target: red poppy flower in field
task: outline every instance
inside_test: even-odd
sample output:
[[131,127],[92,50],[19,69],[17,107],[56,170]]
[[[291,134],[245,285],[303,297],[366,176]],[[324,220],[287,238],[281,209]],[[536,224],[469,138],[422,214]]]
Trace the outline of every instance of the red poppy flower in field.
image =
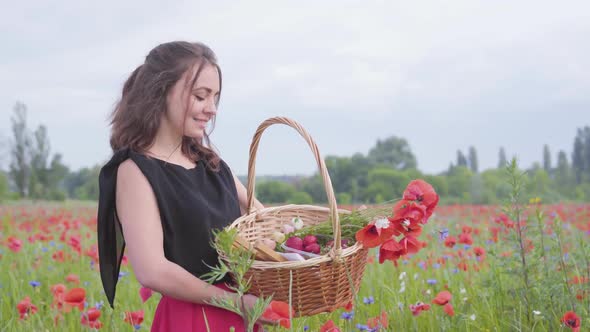
[[418,303],[410,305],[409,308],[412,313],[413,316],[418,316],[423,311],[428,311],[430,308],[430,306],[431,305],[420,302],[418,302]]
[[437,296],[433,299],[432,303],[439,305],[441,305],[441,306],[446,304],[451,300],[452,296],[450,292],[448,291],[441,291],[441,292],[437,294]]
[[417,201],[422,204],[426,207],[427,217],[430,217],[439,200],[439,197],[432,186],[426,182],[422,180],[418,179],[410,182],[406,188],[403,194],[403,199],[413,201]]
[[572,311],[567,311],[561,319],[561,322],[567,327],[571,328],[573,332],[579,332],[580,330],[581,322],[580,318],[576,315],[576,313]]
[[381,315],[376,317],[369,318],[367,322],[367,326],[371,329],[374,329],[378,327],[381,328],[387,329],[388,325],[388,316],[386,312],[382,311]]
[[456,244],[457,242],[456,238],[452,236],[447,236],[444,241],[444,245],[449,248],[453,248]]
[[133,326],[138,325],[142,323],[144,319],[144,313],[143,309],[138,311],[132,312],[125,312],[125,317],[124,321],[132,325]]
[[84,308],[85,296],[85,290],[82,288],[73,288],[64,295],[64,302],[70,306],[73,307],[78,307],[81,312]]
[[52,285],[50,289],[54,297],[54,298],[53,302],[51,306],[61,310],[63,308],[64,300],[64,295],[66,291],[67,290],[65,285],[61,284]]
[[86,312],[82,314],[81,320],[81,324],[85,326],[89,326],[91,328],[95,329],[99,329],[102,327],[102,323],[97,319],[99,318],[101,314],[100,310],[93,308],[91,308]]
[[22,300],[18,303],[16,307],[19,314],[20,319],[26,319],[29,315],[34,313],[38,310],[36,306],[32,304],[29,295]]
[[485,257],[486,251],[481,247],[475,247],[474,250],[474,252],[477,257],[481,257],[481,258]]
[[381,265],[384,261],[389,260],[394,262],[407,253],[406,249],[399,243],[393,239],[385,241],[381,246],[379,250],[379,262]]
[[22,248],[22,241],[15,237],[11,236],[7,238],[8,244],[9,245],[7,245],[10,250],[14,252],[19,252]]
[[65,255],[63,251],[61,250],[57,251],[52,254],[53,261],[54,260],[58,262],[64,262],[65,260]]
[[474,244],[473,243],[473,241],[471,235],[468,233],[461,233],[459,236],[459,243],[470,245]]
[[77,284],[80,282],[79,276],[75,274],[70,274],[66,276],[66,281],[69,282]]
[[454,309],[451,303],[448,303],[444,305],[443,309],[447,315],[451,316],[451,317],[455,315]]
[[277,322],[285,328],[291,328],[291,323],[290,318],[294,316],[295,312],[289,306],[289,304],[281,301],[271,301],[270,305],[266,309],[262,317],[269,320]]
[[320,327],[320,332],[340,332],[340,330],[339,328],[335,326],[334,322],[331,320],[330,320]]

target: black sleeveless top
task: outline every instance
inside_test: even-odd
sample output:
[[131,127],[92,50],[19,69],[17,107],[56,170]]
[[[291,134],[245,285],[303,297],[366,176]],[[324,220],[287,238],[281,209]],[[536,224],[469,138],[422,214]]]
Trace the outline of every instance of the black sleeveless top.
[[212,230],[223,228],[240,216],[240,208],[235,183],[229,167],[221,160],[218,173],[208,168],[204,159],[198,161],[195,168],[189,169],[138,153],[130,149],[123,149],[114,153],[113,157],[101,170],[99,177],[99,199],[97,227],[100,270],[103,286],[110,305],[114,307],[115,291],[125,244],[120,223],[116,213],[115,200],[118,165],[130,157],[137,165],[149,182],[156,198],[162,224],[164,253],[167,259],[179,265],[198,278],[210,271],[209,266],[218,266],[218,255],[211,245],[213,239]]

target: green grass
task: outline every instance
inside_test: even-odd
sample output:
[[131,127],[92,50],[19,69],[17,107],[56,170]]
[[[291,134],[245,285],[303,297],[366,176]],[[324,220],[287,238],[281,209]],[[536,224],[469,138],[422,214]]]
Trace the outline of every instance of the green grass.
[[[523,267],[517,239],[513,231],[494,221],[502,211],[497,207],[459,206],[439,207],[422,234],[421,240],[429,244],[420,253],[394,266],[391,262],[367,264],[365,275],[355,306],[352,320],[341,319],[343,311],[295,319],[291,331],[303,331],[306,326],[312,331],[319,331],[321,325],[331,318],[344,331],[358,331],[357,324],[367,324],[367,319],[385,311],[388,316],[389,331],[570,331],[559,322],[566,311],[573,310],[582,318],[582,331],[590,329],[590,289],[588,283],[571,283],[572,277],[590,277],[587,243],[590,239],[590,205],[565,205],[539,206],[544,213],[543,220],[535,215],[536,205],[527,207],[525,237],[532,246],[525,254],[527,265]],[[51,307],[53,297],[49,287],[62,282],[69,288],[84,287],[89,308],[103,300],[100,320],[105,331],[134,331],[134,327],[124,321],[124,311],[145,310],[145,319],[138,330],[148,331],[159,297],[157,293],[144,304],[138,294],[139,286],[128,264],[121,269],[127,274],[120,279],[117,289],[116,310],[110,308],[103,293],[98,270],[84,252],[96,244],[95,226],[96,206],[86,203],[67,202],[59,204],[12,204],[0,206],[0,331],[85,331],[90,329],[80,325],[80,313],[77,309],[62,314],[63,318],[57,326],[53,322],[58,310]],[[448,249],[438,238],[439,230],[447,228],[451,236],[458,237],[464,225],[472,227],[473,246],[466,248],[462,243]],[[451,317],[431,301],[440,291],[447,289],[451,292],[455,315]],[[39,310],[24,320],[19,319],[17,303],[28,295]],[[429,303],[432,307],[418,316],[412,316],[409,305],[417,302]],[[10,235],[23,240],[23,248],[16,254],[6,246]],[[82,255],[78,255],[67,243],[70,235],[80,235]],[[59,249],[72,258],[62,263],[53,261],[52,256]],[[484,248],[487,255],[479,262],[472,253],[475,246]],[[31,243],[26,239],[36,234],[52,235],[54,240],[38,240]],[[80,285],[67,283],[65,277],[72,273],[80,276]],[[59,240],[66,223],[70,226],[65,243]],[[500,227],[497,243],[492,240],[491,227]],[[524,287],[523,274],[525,268],[528,276],[528,287]],[[40,227],[51,224],[51,220],[58,220],[46,232]],[[468,266],[467,272],[457,268],[462,261]],[[365,304],[363,298],[373,297],[375,303]],[[36,289],[30,285],[31,280],[42,283]],[[281,331],[278,327],[269,331]]]

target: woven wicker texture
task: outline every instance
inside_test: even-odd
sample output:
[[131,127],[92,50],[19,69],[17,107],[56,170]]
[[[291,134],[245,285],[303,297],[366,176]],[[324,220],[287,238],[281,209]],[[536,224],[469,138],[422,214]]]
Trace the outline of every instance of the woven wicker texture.
[[[288,223],[295,217],[302,219],[305,225],[309,226],[331,220],[335,245],[327,254],[304,261],[273,262],[255,261],[245,277],[251,278],[251,293],[264,296],[272,295],[274,300],[289,302],[289,297],[297,316],[309,316],[324,312],[331,312],[350,303],[359,288],[367,260],[368,250],[357,243],[350,247],[343,249],[340,241],[341,233],[338,213],[351,213],[346,210],[338,210],[334,193],[328,171],[315,143],[309,134],[296,121],[283,117],[275,117],[266,120],[257,128],[250,147],[248,175],[248,212],[234,221],[228,228],[237,228],[238,232],[243,238],[252,243],[265,238],[270,238],[274,231],[281,231],[282,225]],[[329,208],[311,205],[286,205],[258,210],[253,209],[255,187],[255,166],[256,154],[261,137],[265,129],[274,124],[283,124],[294,128],[307,142],[313,153],[322,177],[329,204]]]

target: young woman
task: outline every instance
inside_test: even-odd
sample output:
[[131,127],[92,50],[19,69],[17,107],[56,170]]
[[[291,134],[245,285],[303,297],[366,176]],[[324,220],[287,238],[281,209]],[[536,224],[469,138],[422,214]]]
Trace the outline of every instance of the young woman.
[[[246,190],[227,165],[211,147],[207,130],[214,124],[222,86],[221,72],[213,51],[202,43],[172,42],[159,45],[149,52],[144,63],[135,69],[124,85],[121,98],[113,111],[110,143],[114,153],[112,159],[102,168],[99,179],[100,189],[98,220],[98,234],[101,278],[109,302],[112,307],[124,248],[138,280],[142,285],[162,294],[153,322],[152,331],[229,331],[232,326],[237,331],[244,331],[244,325],[241,316],[207,304],[213,298],[228,297],[240,303],[246,311],[252,307],[257,297],[248,294],[239,299],[223,282],[212,286],[199,278],[217,264],[217,253],[211,246],[212,231],[228,225],[246,210]],[[255,208],[263,208],[259,201]]]

